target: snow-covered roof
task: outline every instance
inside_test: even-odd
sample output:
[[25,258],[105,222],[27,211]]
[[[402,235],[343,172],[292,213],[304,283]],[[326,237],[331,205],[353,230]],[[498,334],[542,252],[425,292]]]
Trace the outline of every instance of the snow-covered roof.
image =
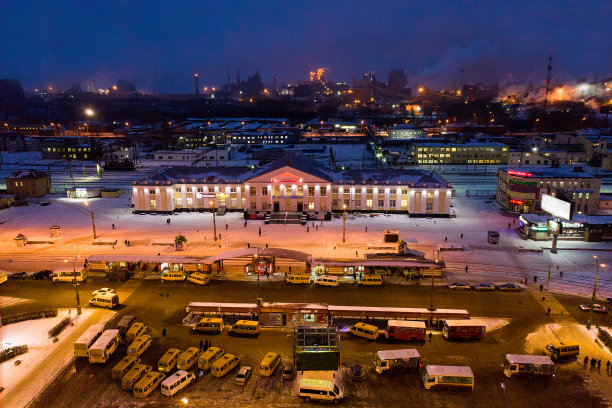
[[386,350],[378,351],[377,354],[378,358],[382,360],[404,359],[409,358],[419,358],[420,356],[418,350],[414,349],[398,349],[394,350]]
[[523,364],[546,365],[554,365],[554,364],[550,357],[545,355],[528,355],[510,354],[506,354],[506,358],[510,363],[517,364]]
[[524,166],[515,168],[503,167],[499,169],[507,173],[509,169],[520,173],[531,174],[525,177],[542,178],[596,178],[591,174],[583,171],[581,166],[563,166],[556,168],[536,166]]
[[462,327],[469,326],[479,326],[486,327],[485,323],[484,322],[480,320],[471,319],[465,320],[467,319],[463,319],[461,320],[447,320],[446,319],[445,324],[449,326],[464,326]]
[[424,321],[420,321],[400,320],[388,320],[388,326],[401,327],[421,328],[425,329],[426,325]]
[[141,255],[119,254],[94,254],[87,258],[88,262],[139,262],[139,261],[151,263],[176,263],[189,264],[206,263],[205,258],[161,255],[159,256],[151,254]]
[[13,173],[7,178],[16,179],[32,179],[32,178],[36,179],[43,178],[47,177],[47,173],[32,169],[27,169],[29,170],[21,170]]
[[428,375],[439,375],[458,376],[473,377],[472,369],[468,366],[452,366],[430,365],[426,365],[425,369]]

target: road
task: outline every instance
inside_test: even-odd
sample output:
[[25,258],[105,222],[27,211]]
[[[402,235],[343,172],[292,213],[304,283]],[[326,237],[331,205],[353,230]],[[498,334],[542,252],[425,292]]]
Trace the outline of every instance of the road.
[[[435,334],[432,342],[421,344],[389,344],[383,341],[369,342],[342,335],[342,372],[346,373],[351,364],[358,362],[367,370],[366,380],[355,384],[345,377],[346,406],[387,407],[391,406],[458,407],[505,407],[505,402],[500,383],[505,381],[511,406],[601,407],[606,406],[597,393],[589,389],[587,381],[591,376],[599,378],[606,374],[586,371],[581,364],[570,362],[558,365],[556,377],[551,381],[505,378],[498,367],[503,353],[523,353],[528,346],[525,339],[542,327],[556,322],[541,306],[539,296],[530,291],[516,293],[452,291],[444,287],[435,287],[434,292],[435,306],[441,308],[466,308],[474,316],[494,317],[507,320],[508,324],[488,334],[483,341],[452,343]],[[197,346],[200,339],[209,338],[212,343],[240,356],[244,364],[256,367],[266,351],[278,351],[288,360],[291,355],[291,330],[265,329],[257,339],[234,338],[223,334],[216,336],[193,335],[182,323],[185,304],[191,301],[254,302],[258,291],[257,282],[213,281],[209,286],[197,287],[188,283],[163,283],[159,281],[148,280],[109,284],[122,293],[131,293],[118,315],[133,314],[150,326],[150,332],[155,338],[152,346],[143,356],[145,363],[154,365],[167,348]],[[295,394],[294,383],[282,384],[278,373],[267,380],[255,374],[244,389],[233,384],[233,376],[217,379],[207,374],[177,396],[168,399],[156,392],[144,402],[136,400],[110,379],[110,370],[126,351],[123,345],[107,365],[92,365],[80,360],[66,370],[32,406],[100,407],[184,406],[180,399],[186,396],[190,405],[215,407],[240,405],[258,407],[303,406]],[[292,286],[279,282],[262,281],[259,285],[259,292],[265,301],[316,302],[347,305],[425,307],[429,305],[430,288],[426,286],[386,285],[382,287],[359,287],[347,283],[334,288]],[[425,391],[415,373],[379,376],[372,369],[372,361],[375,351],[382,349],[417,347],[425,363],[471,365],[476,378],[474,391]],[[71,307],[74,303],[74,288],[69,284],[52,284],[47,281],[9,281],[3,285],[3,297],[28,301],[3,306],[3,313],[10,314],[42,307]],[[578,309],[581,298],[557,296],[559,301],[570,315],[562,318],[585,323],[587,315]],[[84,301],[92,290],[108,284],[100,279],[94,278],[80,287]],[[596,315],[597,324],[610,324],[610,316]],[[165,338],[160,335],[164,328],[168,330]]]

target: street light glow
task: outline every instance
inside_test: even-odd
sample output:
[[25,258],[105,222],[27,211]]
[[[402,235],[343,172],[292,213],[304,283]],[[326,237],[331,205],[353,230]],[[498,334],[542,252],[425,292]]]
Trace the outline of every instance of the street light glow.
[[88,108],[85,110],[85,114],[90,117],[94,115],[94,111],[90,108]]

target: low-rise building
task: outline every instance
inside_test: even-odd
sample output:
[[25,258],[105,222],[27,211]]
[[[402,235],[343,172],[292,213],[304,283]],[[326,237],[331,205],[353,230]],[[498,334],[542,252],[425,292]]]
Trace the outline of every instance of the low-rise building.
[[599,199],[601,183],[601,179],[583,171],[581,167],[571,167],[545,168],[532,166],[517,168],[499,168],[498,173],[498,181],[496,199],[503,209],[521,213],[542,213],[541,200],[542,194],[548,194],[572,203],[574,214],[596,214],[599,208]]
[[50,176],[46,173],[35,170],[22,170],[14,173],[7,177],[6,180],[7,192],[18,197],[41,197],[49,193],[50,185]]
[[501,143],[470,142],[462,143],[424,143],[418,142],[411,145],[411,154],[414,161],[419,164],[506,164],[508,159],[508,146]]
[[176,167],[133,184],[132,197],[135,212],[150,212],[171,213],[177,211],[201,211],[221,208],[231,211],[266,212],[302,212],[323,214],[333,211],[355,211],[401,213],[413,216],[433,216],[446,217],[450,216],[451,186],[437,174],[419,170],[388,170],[366,169],[334,171],[316,160],[300,155],[289,155],[256,169],[241,167]]
[[421,138],[426,136],[424,130],[416,126],[409,124],[401,124],[393,127],[388,130],[388,138],[391,139],[401,139],[399,140],[408,139]]

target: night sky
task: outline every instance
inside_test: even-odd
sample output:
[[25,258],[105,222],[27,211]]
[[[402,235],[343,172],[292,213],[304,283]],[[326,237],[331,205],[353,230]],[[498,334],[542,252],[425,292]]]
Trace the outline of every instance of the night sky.
[[0,77],[19,79],[26,89],[48,86],[64,89],[77,82],[85,89],[87,81],[94,81],[95,88],[107,88],[120,78],[133,81],[139,90],[162,93],[193,93],[193,73],[199,72],[201,86],[226,83],[228,68],[234,81],[238,68],[242,79],[258,69],[265,84],[271,86],[275,74],[283,84],[306,79],[309,70],[318,67],[329,68],[328,79],[350,83],[353,72],[359,78],[364,72],[375,70],[379,80],[386,81],[389,68],[404,68],[411,86],[459,86],[463,81],[506,84],[509,80],[537,84],[544,81],[548,52],[554,50],[553,75],[556,81],[585,79],[593,80],[612,75],[612,0],[546,1],[542,0],[432,1],[214,1],[47,1],[2,1]]

